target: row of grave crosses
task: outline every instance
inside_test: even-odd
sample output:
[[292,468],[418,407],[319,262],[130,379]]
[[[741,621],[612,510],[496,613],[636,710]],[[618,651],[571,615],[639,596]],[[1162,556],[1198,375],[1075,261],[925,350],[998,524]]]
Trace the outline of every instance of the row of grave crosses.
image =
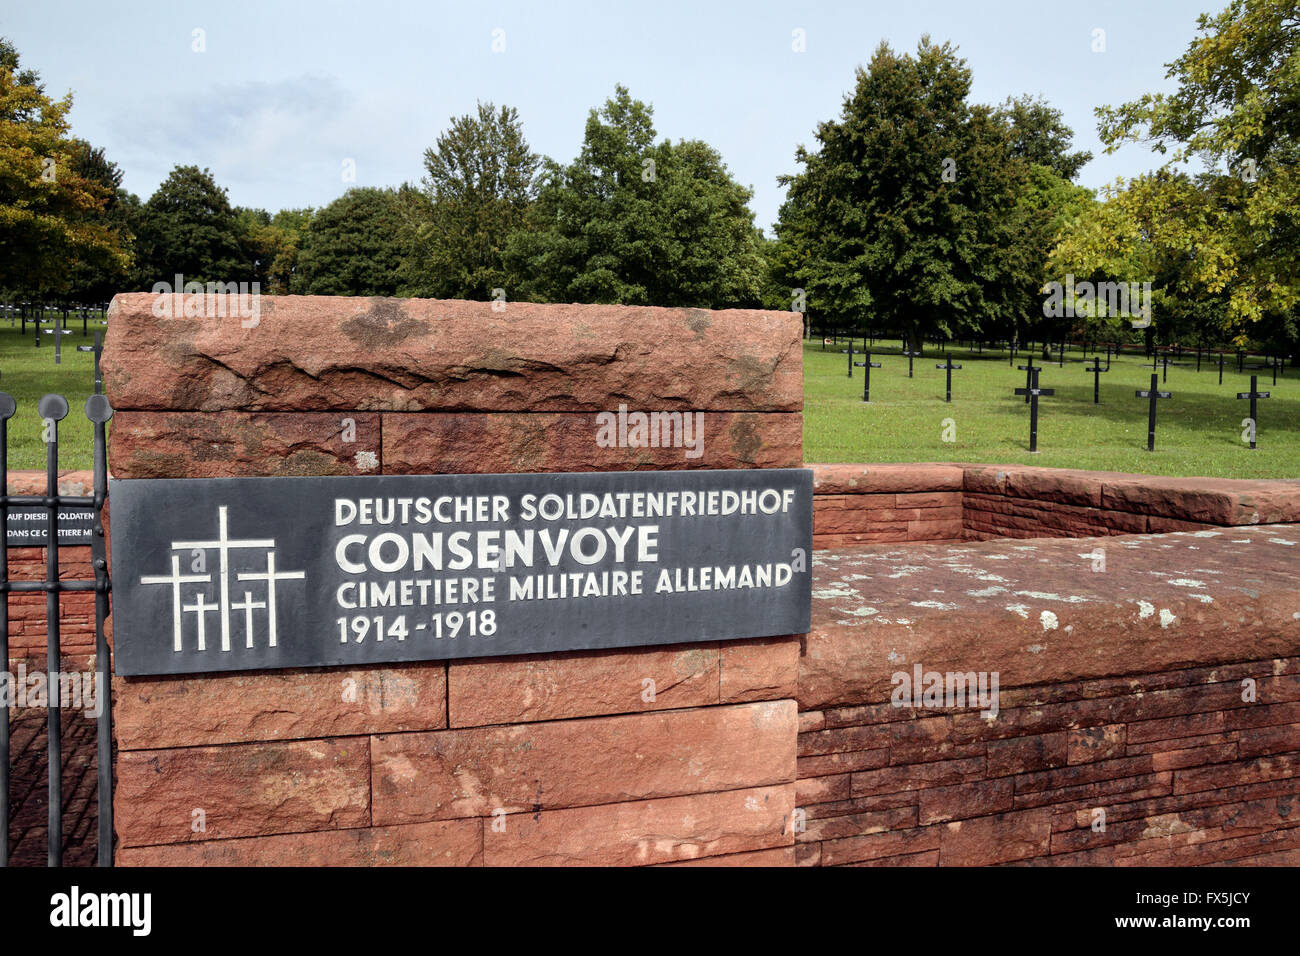
[[[852,378],[854,367],[864,368],[864,382],[863,401],[869,403],[870,377],[870,369],[882,367],[879,362],[871,362],[871,351],[855,351],[851,340],[849,347],[840,351],[848,355],[848,377]],[[945,364],[934,366],[940,370],[946,370],[946,402],[951,402],[952,392],[952,371],[962,369],[961,364],[953,364],[951,356],[945,352]],[[908,377],[913,378],[914,359],[924,353],[918,351],[904,351],[900,354],[908,356]],[[855,354],[864,356],[864,361],[854,361]]]
[[[190,612],[196,616],[197,651],[207,650],[207,614],[219,611],[220,647],[223,652],[231,651],[231,611],[242,611],[245,648],[254,648],[254,610],[266,610],[268,647],[277,647],[277,582],[305,579],[305,571],[284,571],[276,569],[275,539],[229,539],[227,506],[219,506],[218,511],[218,537],[214,540],[172,541],[171,574],[141,576],[141,585],[166,585],[171,587],[173,651],[180,654],[184,648],[184,616]],[[253,590],[243,590],[242,600],[231,601],[230,553],[235,550],[262,549],[267,550],[265,571],[236,572],[236,581],[265,582],[265,600],[254,600]],[[212,584],[211,573],[182,574],[180,552],[217,550],[219,559],[217,601],[209,601],[206,587],[194,589],[191,603],[184,603],[183,586]]]
[[[1038,375],[1044,366],[1034,366],[1034,359],[1031,353],[1026,365],[1016,366],[1026,373],[1025,387],[1013,390],[1017,396],[1024,396],[1025,403],[1030,405],[1030,452],[1037,452],[1038,412],[1038,398],[1054,395],[1054,389],[1041,388],[1038,383]],[[1147,363],[1147,367],[1156,368],[1163,366],[1161,373],[1152,373],[1150,389],[1135,390],[1135,397],[1148,399],[1148,451],[1154,451],[1157,400],[1173,398],[1173,392],[1158,390],[1158,382],[1163,377],[1167,378],[1168,358],[1167,352],[1160,362]],[[840,351],[848,356],[848,376],[852,377],[853,367],[864,368],[863,402],[870,402],[870,369],[882,367],[879,362],[871,362],[871,351],[855,351],[851,341],[849,347]],[[1257,449],[1257,399],[1268,399],[1271,393],[1258,391],[1256,375],[1251,375],[1250,391],[1238,393],[1237,399],[1250,399],[1250,449]],[[1106,368],[1101,367],[1100,357],[1094,356],[1092,367],[1084,366],[1084,371],[1094,376],[1094,404],[1100,404],[1100,375],[1110,371],[1108,350]],[[934,367],[946,371],[946,402],[952,401],[952,371],[962,369],[961,365],[953,363],[950,355],[945,353],[945,362]],[[904,351],[909,360],[908,376],[912,377],[912,360],[923,353]],[[1220,353],[1219,374],[1222,383],[1223,357]],[[863,356],[864,361],[854,361],[855,354]],[[1276,360],[1272,367],[1275,381],[1277,368]]]

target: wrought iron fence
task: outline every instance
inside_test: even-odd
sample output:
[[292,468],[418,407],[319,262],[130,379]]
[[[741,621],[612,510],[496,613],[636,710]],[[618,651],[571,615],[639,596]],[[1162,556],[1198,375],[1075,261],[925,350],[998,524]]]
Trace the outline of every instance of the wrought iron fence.
[[[8,422],[18,410],[13,396],[0,391],[0,475],[4,482],[0,496],[0,658],[9,667],[9,595],[16,592],[44,592],[46,596],[46,666],[50,692],[47,700],[48,866],[61,866],[63,854],[63,815],[60,689],[56,676],[61,672],[60,625],[60,593],[95,591],[95,677],[98,706],[97,737],[98,865],[113,865],[111,667],[104,626],[109,610],[110,583],[102,511],[107,500],[106,425],[114,413],[102,392],[97,341],[95,391],[85,402],[84,413],[94,426],[93,494],[89,496],[60,495],[58,480],[58,425],[69,413],[69,404],[62,395],[48,394],[41,398],[36,411],[42,420],[47,453],[45,495],[8,495]],[[43,508],[47,511],[45,580],[35,581],[11,581],[9,575],[9,507]],[[60,509],[69,506],[94,509],[91,542],[93,580],[60,580],[58,518]],[[0,866],[9,864],[10,778],[9,695],[2,695],[3,713],[0,717]]]

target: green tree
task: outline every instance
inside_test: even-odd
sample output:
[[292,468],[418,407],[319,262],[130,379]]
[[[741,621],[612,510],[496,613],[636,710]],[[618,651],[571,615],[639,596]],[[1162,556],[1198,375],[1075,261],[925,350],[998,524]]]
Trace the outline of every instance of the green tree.
[[836,328],[860,330],[871,316],[878,330],[903,329],[914,348],[925,334],[989,334],[1011,315],[1026,314],[1039,271],[1024,244],[1026,208],[1020,201],[1029,163],[1014,156],[1010,128],[991,108],[967,104],[972,75],[949,44],[935,45],[926,36],[918,46],[915,57],[896,54],[883,42],[844,102],[840,118],[817,126],[818,150],[797,149],[796,158],[804,170],[778,180],[789,188],[777,234],[790,248],[787,256],[808,295],[808,311]]
[[12,44],[0,37],[0,290],[40,296],[71,294],[80,275],[121,273],[130,261],[121,233],[114,228],[108,210],[120,177],[101,155],[71,136],[67,116],[72,104],[71,93],[56,101],[46,96],[37,72],[20,67],[18,54]]
[[422,181],[428,202],[411,204],[407,212],[424,220],[417,223],[416,243],[409,281],[413,294],[438,298],[488,299],[508,282],[503,255],[510,234],[520,227],[525,213],[535,195],[540,158],[529,149],[515,108],[503,106],[498,110],[490,103],[478,103],[477,116],[465,115],[455,119],[424,154],[426,174]]
[[316,212],[311,219],[297,255],[294,291],[317,295],[395,296],[401,288],[411,241],[398,191],[390,188],[355,187]]
[[103,148],[94,147],[84,141],[77,140],[72,166],[76,174],[100,186],[107,194],[104,204],[86,213],[84,220],[101,228],[113,236],[122,256],[72,256],[69,261],[68,299],[84,303],[105,302],[117,293],[128,289],[133,259],[134,238],[131,225],[133,215],[139,204],[139,199],[122,188],[123,170],[105,156]]
[[141,209],[136,227],[136,286],[149,289],[157,282],[173,283],[175,275],[181,274],[186,281],[230,283],[255,280],[252,264],[244,258],[239,220],[229,202],[226,190],[218,186],[209,171],[195,166],[176,166]]
[[235,211],[240,238],[241,255],[251,276],[260,284],[260,290],[268,294],[281,295],[291,292],[299,249],[312,215],[311,208],[282,210],[273,215],[264,210],[239,207]]
[[751,191],[733,181],[717,151],[701,141],[656,142],[651,107],[633,97],[620,85],[602,109],[589,112],[581,154],[566,167],[547,160],[536,202],[508,243],[506,260],[519,290],[515,297],[536,300],[706,307],[726,307],[758,304],[765,269],[749,203]]
[[1012,154],[1031,163],[1047,167],[1059,178],[1066,181],[1072,181],[1081,169],[1093,158],[1090,151],[1070,152],[1074,133],[1064,121],[1062,113],[1040,97],[1024,96],[1007,98],[997,111],[997,115],[1011,130]]
[[[1226,323],[1241,331],[1270,313],[1287,314],[1300,302],[1300,50],[1300,8],[1294,0],[1235,0],[1219,14],[1198,17],[1198,35],[1180,58],[1168,65],[1167,76],[1178,84],[1175,92],[1150,94],[1118,107],[1097,109],[1100,135],[1109,153],[1127,142],[1145,142],[1168,160],[1155,176],[1140,177],[1115,193],[1120,215],[1149,224],[1140,239],[1172,259],[1182,258],[1183,285],[1196,287],[1203,296],[1227,295]],[[1206,164],[1207,172],[1193,179],[1186,171],[1193,159]]]

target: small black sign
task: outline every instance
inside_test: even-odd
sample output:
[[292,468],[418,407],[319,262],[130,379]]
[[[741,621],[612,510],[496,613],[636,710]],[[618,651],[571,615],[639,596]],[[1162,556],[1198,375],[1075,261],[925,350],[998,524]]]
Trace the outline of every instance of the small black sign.
[[805,469],[607,473],[136,480],[111,481],[113,601],[116,672],[126,676],[431,660],[696,642],[804,633],[809,629],[811,594],[812,472]]
[[[8,510],[7,521],[7,543],[9,547],[42,547],[47,544],[49,511],[44,507],[11,505]],[[60,546],[82,546],[92,544],[95,511],[90,506],[66,506],[60,508],[58,519],[58,542]]]

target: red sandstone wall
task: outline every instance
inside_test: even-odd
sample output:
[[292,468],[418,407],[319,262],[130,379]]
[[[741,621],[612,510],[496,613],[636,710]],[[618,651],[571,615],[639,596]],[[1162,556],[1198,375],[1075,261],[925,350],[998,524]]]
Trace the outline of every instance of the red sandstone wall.
[[[12,661],[39,661],[39,669],[44,671],[47,639],[45,594],[36,592],[17,592],[9,595],[9,655]],[[73,659],[77,670],[92,670],[95,645],[94,611],[95,597],[94,592],[68,592],[60,595],[60,645],[64,659]],[[8,549],[10,579],[17,581],[45,579],[46,548],[21,547]],[[61,579],[94,580],[90,546],[59,548]],[[46,478],[44,471],[11,471],[8,476],[9,493],[17,495],[45,494]],[[81,471],[60,472],[59,493],[70,495],[89,495],[94,491],[91,472]]]
[[[118,861],[125,864],[326,863],[500,864],[583,863],[909,863],[1294,861],[1296,828],[1286,826],[1300,773],[1300,658],[1275,619],[1295,601],[1279,584],[1259,612],[1270,639],[1251,643],[1276,657],[1253,658],[1218,610],[1177,607],[1189,630],[1137,634],[1113,623],[1082,632],[1088,647],[1021,633],[1019,620],[953,618],[946,610],[911,611],[876,626],[863,619],[866,594],[828,588],[808,637],[347,670],[306,670],[191,678],[116,679]],[[258,330],[152,318],[150,295],[116,299],[104,364],[117,413],[109,459],[117,477],[533,471],[800,465],[799,320],[791,315],[510,305],[503,315],[484,304],[293,298],[266,300]],[[982,534],[1158,531],[1163,521],[1229,524],[1292,520],[1290,488],[1178,492],[1175,481],[1124,476],[1051,482],[1011,468],[818,466],[817,545],[956,539]],[[888,708],[877,675],[899,652],[924,661],[937,648],[949,653],[1000,646],[1007,674],[1000,721]],[[590,438],[592,411],[629,407],[706,412],[705,455],[688,460],[672,449],[599,449]],[[1262,702],[1247,709],[1233,701],[1244,675],[1258,678]],[[1090,809],[1104,797],[1110,828],[1100,840],[1090,826]],[[853,629],[883,627],[878,648]]]
[[963,467],[954,465],[812,465],[814,476],[814,548],[832,548],[880,542],[923,541],[951,541],[963,538]]
[[[804,865],[1193,864],[1234,861],[1275,864],[1300,862],[1300,568],[1300,525],[1289,524],[1155,535],[995,541],[819,552],[813,590],[812,631],[802,640],[798,686],[800,721],[796,839]],[[987,721],[969,700],[893,701],[895,688],[918,667],[925,673],[998,674],[998,713]],[[1100,810],[1106,828],[1093,828]]]
[[[120,864],[526,864],[793,863],[797,643],[791,638],[385,667],[115,680],[117,859]],[[103,363],[115,414],[109,464],[117,477],[596,470],[797,466],[801,465],[801,320],[775,313],[516,305],[496,314],[487,303],[264,297],[260,327],[154,319],[149,295],[117,297]],[[681,449],[599,448],[593,411],[616,411],[620,402],[634,409],[706,412],[704,456],[688,460]]]
[[944,464],[886,465],[813,465],[815,480],[814,547],[833,548],[878,542],[984,540],[992,538],[1077,537],[1133,533],[1153,533],[1300,520],[1300,481],[1182,478],[1013,466]]
[[[882,704],[830,708],[800,713],[798,806],[806,813],[806,829],[796,834],[799,864],[888,866],[985,865],[1012,862],[1039,865],[1191,865],[1235,861],[1258,865],[1300,865],[1300,714],[1300,659],[1295,657],[1002,690],[1002,712],[994,723],[970,711],[948,715]],[[1255,678],[1261,703],[1249,704],[1242,700],[1244,678]],[[1102,810],[1105,831],[1093,828]]]

